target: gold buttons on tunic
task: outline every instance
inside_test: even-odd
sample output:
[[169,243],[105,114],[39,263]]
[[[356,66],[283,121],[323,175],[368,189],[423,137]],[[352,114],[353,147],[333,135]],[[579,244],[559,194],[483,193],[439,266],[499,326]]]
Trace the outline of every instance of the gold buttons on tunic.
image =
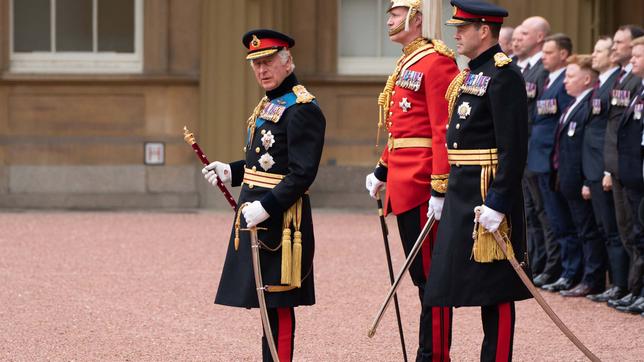
[[250,169],[252,169],[252,171],[256,171],[256,166],[254,166]]
[[247,147],[243,147],[243,152],[246,152],[247,151]]
[[453,143],[453,147],[454,149],[458,148],[458,143],[456,142]]
[[261,132],[262,135],[265,135],[266,134],[266,130],[262,129]]
[[458,131],[460,128],[460,123],[457,123],[456,128]]
[[254,188],[254,186],[251,182],[251,184],[248,184],[248,186],[250,189]]
[[256,147],[255,151],[256,153],[260,153],[260,149],[261,151],[260,147]]

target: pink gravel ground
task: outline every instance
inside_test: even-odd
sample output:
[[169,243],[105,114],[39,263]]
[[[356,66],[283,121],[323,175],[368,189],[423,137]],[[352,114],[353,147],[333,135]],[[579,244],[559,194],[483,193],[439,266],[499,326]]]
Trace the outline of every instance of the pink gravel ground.
[[[258,311],[213,305],[232,218],[230,213],[218,212],[172,213],[37,213],[0,213],[0,361],[78,360],[139,361],[183,360],[206,361],[256,361],[261,359],[261,326]],[[388,311],[374,339],[367,338],[366,332],[388,288],[388,280],[378,219],[374,214],[314,210],[317,243],[316,266],[317,306],[297,309],[296,361],[402,361],[393,309]],[[566,299],[546,292],[545,297],[565,323],[604,361],[644,361],[644,317],[620,313],[585,299]],[[584,357],[551,322],[534,301],[518,302],[514,355],[515,361],[584,361]],[[463,308],[455,310],[452,355],[454,361],[478,361],[482,333],[479,308]],[[415,352],[419,306],[416,290],[406,276],[399,292],[407,343],[411,361]],[[401,267],[403,258],[393,219],[389,219],[395,271]]]

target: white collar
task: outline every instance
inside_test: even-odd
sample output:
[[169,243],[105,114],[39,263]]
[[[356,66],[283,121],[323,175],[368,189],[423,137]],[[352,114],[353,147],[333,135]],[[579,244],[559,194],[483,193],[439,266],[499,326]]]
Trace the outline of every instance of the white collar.
[[588,94],[594,89],[592,88],[588,88],[580,94],[580,95],[576,97],[575,101],[575,105],[581,102],[587,94]]
[[620,69],[620,67],[618,66],[614,66],[616,67],[611,68],[604,72],[599,75],[600,87],[604,85],[604,84],[608,79],[615,71]]
[[624,76],[625,76],[631,72],[633,67],[632,63],[629,62],[624,68],[623,66],[624,72],[625,70]]
[[553,72],[550,72],[548,76],[549,78],[549,85],[552,85],[557,78],[564,72],[566,68],[564,67],[561,68]]
[[523,70],[527,65],[529,63],[529,59],[527,58],[526,58],[522,60],[518,60],[517,58],[517,65],[523,72]]
[[537,62],[541,59],[543,55],[542,51],[539,51],[539,52],[532,56],[533,57],[528,58],[528,61],[530,65],[530,67],[534,67]]

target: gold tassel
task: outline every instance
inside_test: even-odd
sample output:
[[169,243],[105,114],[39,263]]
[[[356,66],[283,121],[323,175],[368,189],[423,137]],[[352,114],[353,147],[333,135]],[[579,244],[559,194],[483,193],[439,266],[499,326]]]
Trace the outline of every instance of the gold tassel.
[[292,273],[291,266],[292,262],[291,239],[291,231],[290,226],[292,218],[292,213],[291,208],[284,213],[283,229],[282,240],[282,249],[281,272],[281,284],[291,285],[292,281]]
[[293,258],[292,277],[292,281],[291,285],[297,287],[297,288],[301,287],[301,272],[302,264],[301,266],[302,252],[302,234],[300,230],[301,223],[302,203],[301,197],[296,203],[295,208],[295,212],[294,219],[295,229],[293,247]]
[[[498,260],[505,260],[509,258],[514,258],[514,251],[509,236],[511,233],[511,228],[507,221],[507,218],[503,218],[498,230],[505,243],[507,258],[502,249],[498,244],[493,234],[488,231],[476,221],[475,222],[472,237],[474,241],[472,249],[472,257],[476,262],[483,263],[489,263]],[[481,165],[480,185],[480,189],[482,200],[486,199],[489,186],[496,173],[496,167],[493,165]]]
[[240,218],[242,214],[241,210],[247,205],[243,204],[245,205],[241,205],[237,211],[237,212],[234,225],[235,232],[234,245],[234,250],[237,251],[238,249],[240,240],[239,233],[241,225],[241,223]]
[[[498,260],[506,260],[507,258],[502,249],[496,241],[493,234],[488,231],[482,226],[476,222],[475,226],[475,230],[473,234],[474,240],[472,251],[472,256],[475,261],[481,263],[489,263]],[[498,230],[499,233],[502,237],[505,244],[508,257],[514,258],[514,251],[509,237],[511,230],[505,217]]]

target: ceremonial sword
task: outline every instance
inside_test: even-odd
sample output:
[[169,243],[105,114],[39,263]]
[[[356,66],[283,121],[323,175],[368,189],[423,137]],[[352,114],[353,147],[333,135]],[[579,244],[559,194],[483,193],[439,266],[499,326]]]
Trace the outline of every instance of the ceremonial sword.
[[[280,362],[272,332],[264,293],[267,288],[264,286],[261,271],[259,244],[257,232],[258,227],[250,227],[252,228],[244,229],[250,232],[251,251],[254,276],[258,301],[263,328],[272,358],[274,362]],[[239,212],[241,213],[243,208],[251,204],[249,203],[245,203],[240,206]]]
[[[380,192],[376,193],[376,198],[381,228],[383,235],[384,244],[390,282],[393,286],[394,280],[394,276],[389,244],[388,235],[388,230],[384,215],[382,201],[380,196]],[[404,360],[404,362],[408,362],[407,356],[406,347],[403,330],[400,313],[399,305],[397,295],[393,296],[396,315],[399,333],[402,349]]]
[[395,295],[404,274],[410,267],[415,257],[419,252],[424,240],[428,235],[435,222],[434,214],[432,213],[423,228],[417,240],[413,246],[403,266],[398,274],[396,279],[391,286],[388,293],[377,314],[368,332],[368,337],[373,337],[385,311]]
[[[188,130],[186,126],[184,126],[184,139],[193,149],[200,161],[206,166],[210,164],[209,160],[207,158],[197,143],[193,133]],[[233,209],[233,210],[237,210],[237,204],[235,200],[231,194],[225,186],[216,175],[216,185],[224,195],[226,199],[230,205]]]
[[[588,349],[576,336],[561,320],[541,295],[523,269],[519,264],[515,258],[508,255],[504,238],[498,230],[492,233],[495,240],[519,277],[540,306],[555,324],[573,343],[588,359],[594,362],[600,362],[601,360]],[[475,207],[476,221],[481,214],[481,207]]]

